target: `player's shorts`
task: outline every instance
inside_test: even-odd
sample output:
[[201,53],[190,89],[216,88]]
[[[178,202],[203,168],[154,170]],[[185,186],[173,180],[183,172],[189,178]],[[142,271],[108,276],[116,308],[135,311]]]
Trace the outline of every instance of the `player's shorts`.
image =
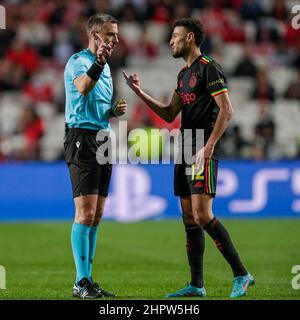
[[107,197],[112,173],[112,163],[99,164],[96,157],[98,148],[110,138],[107,138],[104,142],[96,141],[97,131],[85,129],[72,129],[66,129],[66,132],[64,146],[64,155],[69,169],[71,180],[74,198],[82,195],[95,194],[102,196]]
[[186,197],[192,194],[203,194],[203,193],[211,195],[214,198],[216,194],[217,174],[218,170],[218,160],[214,159],[205,159],[205,165],[197,171],[195,167],[195,164],[189,165],[185,163],[181,164],[176,164],[174,172],[174,192],[176,196]]

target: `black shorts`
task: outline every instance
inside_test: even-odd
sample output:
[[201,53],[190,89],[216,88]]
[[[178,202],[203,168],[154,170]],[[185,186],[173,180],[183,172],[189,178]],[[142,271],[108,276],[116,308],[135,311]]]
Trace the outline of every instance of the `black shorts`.
[[206,159],[205,162],[204,167],[197,172],[194,164],[190,165],[184,164],[176,164],[174,172],[174,192],[176,196],[186,197],[192,194],[200,194],[205,193],[215,197],[216,193],[217,176],[218,166],[218,160],[212,159]]
[[64,144],[64,155],[69,169],[71,180],[74,198],[81,195],[96,194],[102,196],[107,197],[112,173],[112,163],[99,164],[97,161],[96,154],[99,147],[106,141],[100,142],[96,140],[97,131],[84,129],[67,129]]

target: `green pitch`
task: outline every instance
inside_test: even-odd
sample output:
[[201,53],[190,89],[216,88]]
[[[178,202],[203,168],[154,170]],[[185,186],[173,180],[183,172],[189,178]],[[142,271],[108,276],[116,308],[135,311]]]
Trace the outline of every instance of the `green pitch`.
[[[94,278],[105,288],[117,293],[119,299],[163,299],[165,294],[181,288],[189,279],[189,275],[185,250],[185,231],[180,221],[165,221],[163,222],[147,222],[132,224],[124,224],[105,222],[101,226],[94,265]],[[75,275],[70,243],[71,223],[46,223],[0,224],[0,264],[6,268],[6,290],[0,290],[0,299],[72,299],[71,290]],[[256,285],[250,288],[248,296],[244,299],[300,299],[300,290],[292,289],[291,282],[293,275],[290,271],[294,265],[300,265],[300,220],[221,220],[230,232],[233,240],[245,264],[256,280]],[[208,295],[206,299],[227,299],[231,289],[232,274],[230,269],[218,251],[210,238],[206,234],[205,271],[205,284]]]

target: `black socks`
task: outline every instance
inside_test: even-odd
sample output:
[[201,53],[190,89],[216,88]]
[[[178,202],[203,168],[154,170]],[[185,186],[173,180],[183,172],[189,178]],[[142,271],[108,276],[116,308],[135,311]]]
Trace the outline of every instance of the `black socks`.
[[239,276],[243,276],[247,274],[247,272],[241,261],[237,252],[233,244],[227,231],[223,225],[214,217],[210,222],[203,227],[206,232],[211,236],[219,250],[230,265],[233,271],[234,277]]
[[203,255],[205,247],[205,241],[203,229],[201,226],[195,225],[186,225],[185,227],[187,239],[186,248],[189,263],[191,272],[191,285],[196,286],[194,287],[202,288],[204,284],[203,283]]

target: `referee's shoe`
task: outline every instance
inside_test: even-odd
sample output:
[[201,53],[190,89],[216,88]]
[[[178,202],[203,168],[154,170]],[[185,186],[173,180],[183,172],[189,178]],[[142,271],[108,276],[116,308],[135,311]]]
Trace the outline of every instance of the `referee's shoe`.
[[110,298],[116,297],[116,294],[110,292],[101,288],[97,282],[94,282],[92,278],[91,279],[92,285],[94,289],[98,292],[99,296],[99,297]]
[[78,286],[77,284],[74,284],[72,291],[73,296],[77,298],[86,299],[94,299],[99,298],[104,296],[102,295],[100,295],[98,291],[98,290],[95,289],[94,286],[91,281],[87,278],[84,278],[78,282]]

